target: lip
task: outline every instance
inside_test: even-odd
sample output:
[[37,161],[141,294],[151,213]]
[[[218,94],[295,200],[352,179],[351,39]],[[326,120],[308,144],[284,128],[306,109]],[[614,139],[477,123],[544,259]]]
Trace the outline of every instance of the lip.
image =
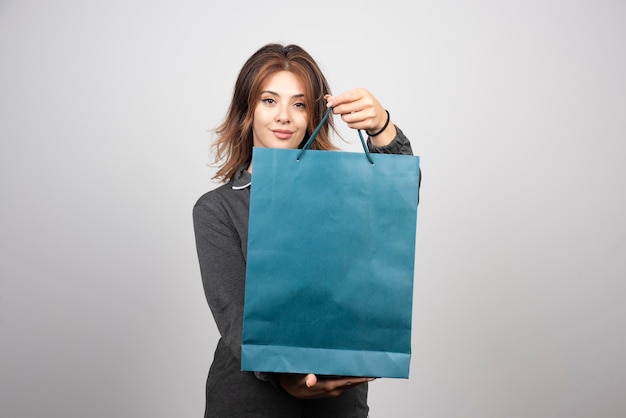
[[272,130],[273,133],[277,138],[282,139],[288,139],[292,137],[293,133],[292,131],[288,130]]

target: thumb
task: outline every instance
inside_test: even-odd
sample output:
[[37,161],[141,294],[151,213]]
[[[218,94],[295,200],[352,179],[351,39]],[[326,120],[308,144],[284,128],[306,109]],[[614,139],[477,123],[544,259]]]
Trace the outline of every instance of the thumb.
[[315,374],[308,374],[305,378],[305,385],[310,388],[310,387],[314,386],[317,382],[317,378]]

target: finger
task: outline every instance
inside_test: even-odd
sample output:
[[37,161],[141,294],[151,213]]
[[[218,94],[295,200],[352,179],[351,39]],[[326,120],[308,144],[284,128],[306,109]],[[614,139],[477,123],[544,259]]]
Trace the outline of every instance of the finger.
[[[326,98],[328,107],[335,107],[333,108],[342,107],[346,107],[343,105],[350,103],[355,102],[361,99],[364,95],[365,89],[353,89],[340,94],[335,96],[329,95],[328,94]],[[345,112],[345,110],[342,111]]]
[[315,374],[307,374],[305,378],[305,384],[309,389],[317,384],[317,378]]
[[352,386],[372,381],[374,380],[373,378],[361,377],[347,377],[343,379],[342,379],[337,382],[338,386],[344,387],[345,386]]
[[333,392],[337,390],[345,390],[353,386],[354,386],[374,380],[372,378],[362,377],[342,377],[340,378],[326,379],[318,382],[316,389],[320,389],[329,392]]
[[329,94],[327,94],[323,96],[325,97],[324,98],[327,102],[327,107],[332,107],[333,103],[333,97],[335,97]]
[[359,110],[354,110],[347,113],[342,113],[341,117],[343,121],[353,128],[363,128],[360,125],[368,126],[374,119],[375,115],[372,109],[357,109]]

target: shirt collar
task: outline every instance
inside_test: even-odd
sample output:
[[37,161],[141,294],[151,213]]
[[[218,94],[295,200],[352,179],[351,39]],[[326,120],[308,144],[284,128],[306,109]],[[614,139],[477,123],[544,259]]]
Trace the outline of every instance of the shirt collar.
[[251,186],[251,174],[247,170],[249,164],[240,167],[237,171],[233,177],[233,181],[232,188],[234,190],[240,190],[248,188]]

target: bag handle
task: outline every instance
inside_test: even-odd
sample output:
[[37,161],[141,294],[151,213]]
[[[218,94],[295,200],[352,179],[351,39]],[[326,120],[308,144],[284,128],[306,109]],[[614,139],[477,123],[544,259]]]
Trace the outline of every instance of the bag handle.
[[[332,111],[332,106],[324,114],[322,119],[315,129],[306,142],[303,146],[300,152],[296,158],[297,161],[300,161],[305,151],[309,149],[309,148],[313,142]],[[371,165],[374,165],[374,161],[373,161],[367,148],[367,146],[362,134],[361,130],[358,130],[359,137],[365,153],[367,159]]]

